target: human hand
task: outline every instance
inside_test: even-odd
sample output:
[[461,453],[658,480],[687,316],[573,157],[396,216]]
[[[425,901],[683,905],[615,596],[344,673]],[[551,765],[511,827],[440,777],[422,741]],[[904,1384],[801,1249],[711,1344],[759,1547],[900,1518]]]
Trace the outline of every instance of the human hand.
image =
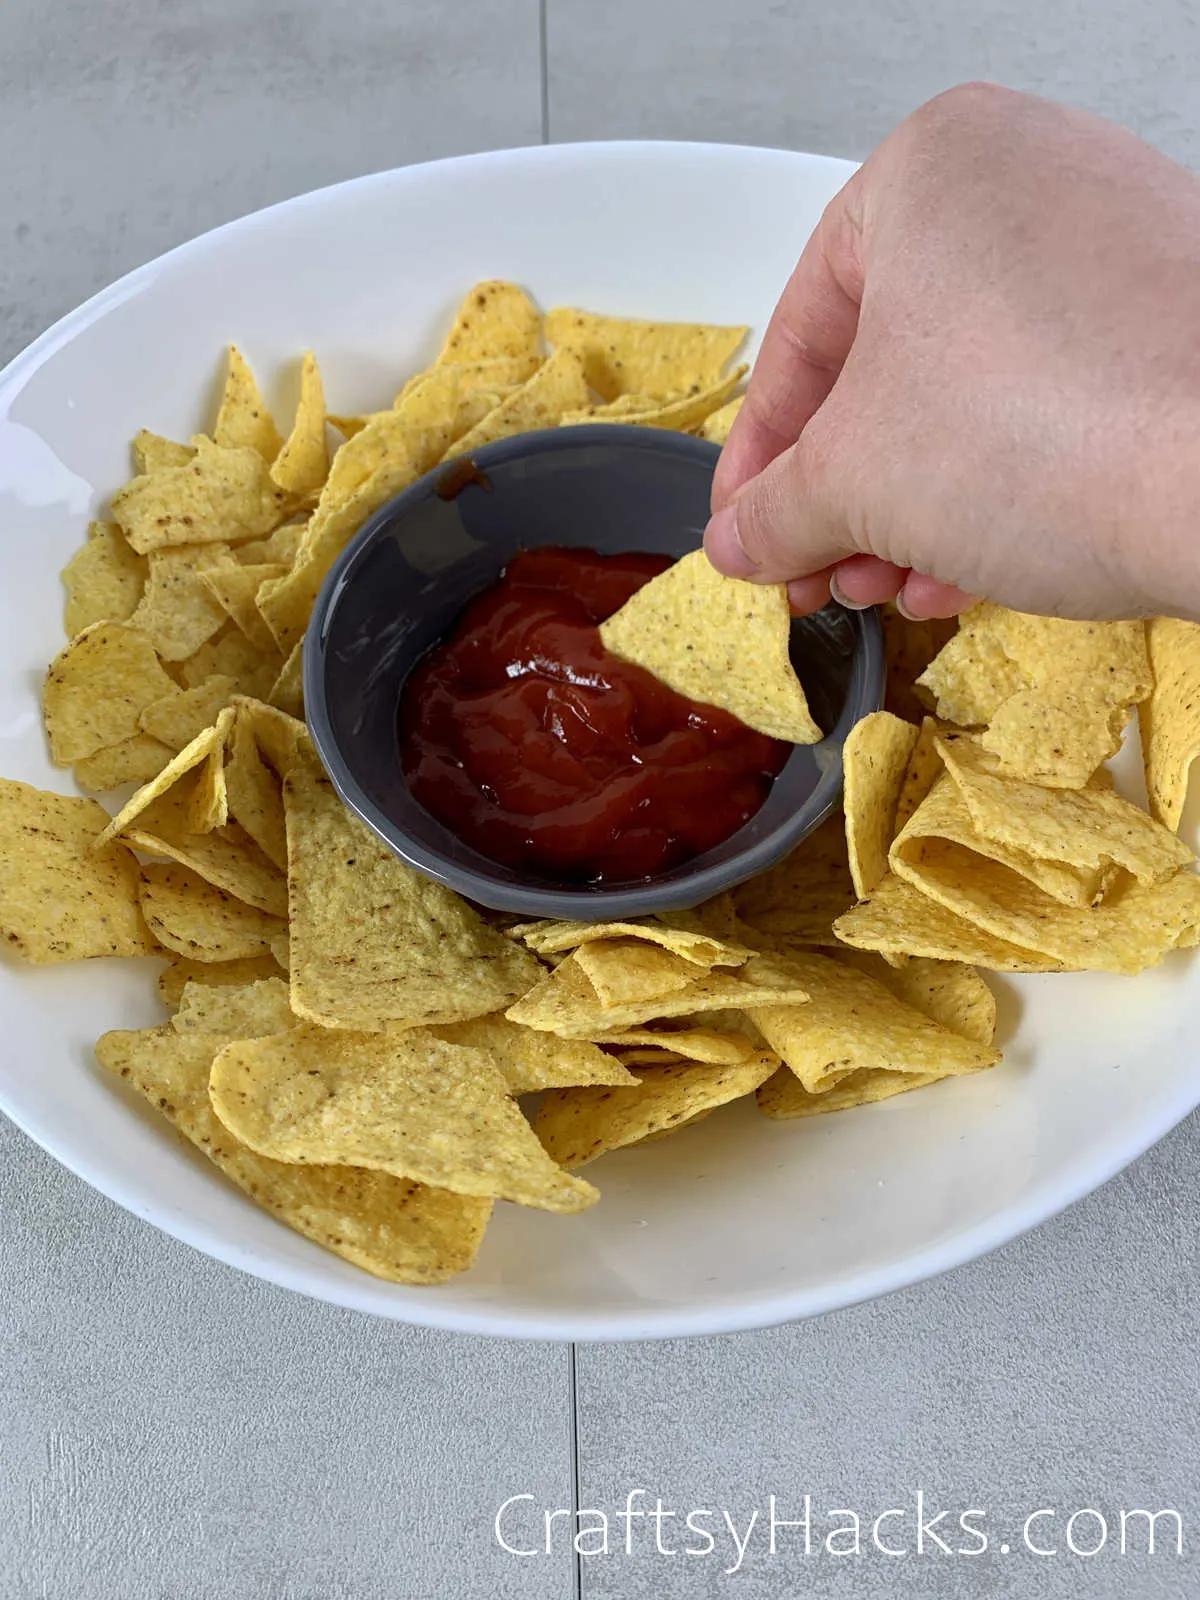
[[766,582],[787,581],[796,612],[816,610],[831,594],[858,606],[893,598],[913,617],[950,616],[980,595],[1020,610],[1083,618],[1168,614],[1200,618],[1200,181],[1130,134],[1093,116],[992,86],[968,84],[931,100],[890,134],[826,209],[771,319],[747,394],[716,471],[706,549],[719,571]]

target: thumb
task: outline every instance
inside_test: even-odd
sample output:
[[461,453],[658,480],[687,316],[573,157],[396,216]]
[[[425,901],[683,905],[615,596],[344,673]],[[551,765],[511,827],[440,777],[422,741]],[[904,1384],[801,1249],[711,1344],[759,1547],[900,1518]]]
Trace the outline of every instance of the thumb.
[[833,508],[826,474],[818,470],[814,447],[814,430],[810,427],[793,446],[770,462],[757,476],[746,482],[731,501],[713,514],[704,535],[704,547],[715,569],[727,576],[767,583],[787,582],[817,573],[859,550],[844,515]]

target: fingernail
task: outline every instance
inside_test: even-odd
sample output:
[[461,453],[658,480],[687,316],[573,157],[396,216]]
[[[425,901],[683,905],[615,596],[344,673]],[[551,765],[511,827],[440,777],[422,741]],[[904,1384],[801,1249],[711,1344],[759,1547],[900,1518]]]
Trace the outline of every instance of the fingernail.
[[861,602],[848,597],[843,591],[839,579],[837,568],[830,575],[829,584],[831,595],[834,600],[845,608],[854,611],[862,611],[870,608],[872,602]]
[[896,597],[896,607],[900,614],[907,620],[914,622],[927,620],[926,618],[915,613],[909,609],[905,601],[903,588]]
[[714,567],[726,576],[745,579],[755,576],[759,570],[757,563],[749,557],[740,540],[737,524],[737,507],[735,501],[716,512],[709,521],[704,537],[704,547]]

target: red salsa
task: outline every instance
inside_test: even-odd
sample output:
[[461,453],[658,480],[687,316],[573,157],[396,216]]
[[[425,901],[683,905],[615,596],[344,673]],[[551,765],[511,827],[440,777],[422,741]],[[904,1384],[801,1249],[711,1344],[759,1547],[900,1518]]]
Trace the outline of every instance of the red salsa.
[[647,879],[712,848],[734,833],[760,808],[792,747],[748,729],[729,713],[680,697],[644,670],[613,657],[601,643],[597,626],[672,561],[649,553],[606,557],[587,550],[548,547],[522,553],[469,605],[447,637],[428,653],[409,676],[402,693],[398,728],[402,768],[411,794],[435,817],[482,854],[517,870],[563,882],[605,884]]

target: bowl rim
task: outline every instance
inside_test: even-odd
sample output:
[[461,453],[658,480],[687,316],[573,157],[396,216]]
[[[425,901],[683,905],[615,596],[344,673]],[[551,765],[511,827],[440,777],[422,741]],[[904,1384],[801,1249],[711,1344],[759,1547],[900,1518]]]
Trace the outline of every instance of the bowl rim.
[[[337,609],[371,550],[387,534],[395,519],[426,500],[460,459],[436,466],[373,512],[339,555],[321,587],[303,641],[303,686],[305,719],[318,754],[340,798],[402,862],[431,879],[491,909],[540,918],[611,921],[693,906],[731,889],[768,869],[831,816],[843,791],[843,761],[829,761],[803,803],[764,837],[722,861],[705,863],[707,852],[681,865],[672,881],[576,890],[533,882],[514,886],[491,879],[483,869],[455,861],[417,839],[385,812],[362,786],[335,735],[326,686],[328,639]],[[516,460],[590,446],[623,446],[715,463],[720,448],[709,441],[669,430],[606,423],[534,430],[482,446],[465,458],[480,471]],[[883,633],[874,607],[847,613],[855,630],[854,671],[865,679],[867,691],[862,716],[882,707],[885,676]]]

